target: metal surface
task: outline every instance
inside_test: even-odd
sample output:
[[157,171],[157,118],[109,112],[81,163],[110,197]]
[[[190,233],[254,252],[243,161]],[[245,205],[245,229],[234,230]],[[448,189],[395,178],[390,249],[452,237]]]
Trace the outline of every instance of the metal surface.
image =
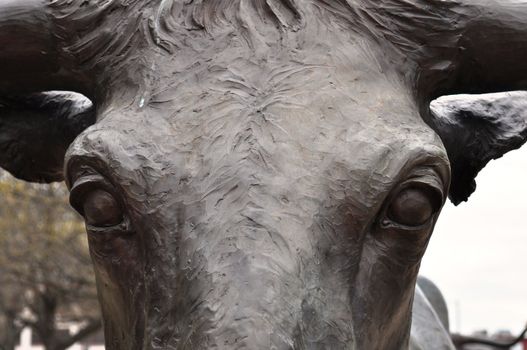
[[[486,110],[476,103],[458,106],[472,117],[468,123],[448,111],[430,114],[429,103],[437,96],[459,92],[481,93],[527,88],[527,1],[311,0],[160,0],[0,0],[0,95],[7,97],[0,114],[0,166],[29,181],[56,181],[64,177],[71,189],[71,204],[85,216],[109,350],[152,349],[409,349],[413,301],[415,305],[412,349],[449,349],[453,347],[441,322],[421,291],[414,292],[419,265],[452,180],[450,195],[455,203],[466,199],[473,189],[472,180],[487,161],[526,141],[520,94],[489,102],[498,109],[519,108],[515,118],[486,117]],[[22,98],[7,98],[48,90],[81,91],[93,101],[96,109],[60,113],[40,108]],[[37,94],[43,103],[55,97]],[[62,96],[62,104],[73,103]]]

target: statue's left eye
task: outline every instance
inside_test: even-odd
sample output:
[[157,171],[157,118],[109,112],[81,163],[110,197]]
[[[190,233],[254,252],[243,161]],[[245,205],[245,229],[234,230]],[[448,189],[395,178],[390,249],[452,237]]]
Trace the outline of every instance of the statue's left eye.
[[83,201],[82,208],[83,215],[87,224],[92,226],[101,227],[108,227],[117,225],[121,223],[123,219],[123,214],[120,205],[112,195],[104,190],[97,189],[87,193]]
[[442,202],[441,197],[434,190],[422,187],[409,187],[400,191],[392,200],[388,208],[387,215],[388,219],[394,222],[405,226],[416,227],[426,224],[439,210]]

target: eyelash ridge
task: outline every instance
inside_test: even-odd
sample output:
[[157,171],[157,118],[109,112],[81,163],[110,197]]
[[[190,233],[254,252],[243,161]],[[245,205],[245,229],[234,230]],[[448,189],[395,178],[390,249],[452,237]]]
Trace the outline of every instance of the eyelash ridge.
[[[414,232],[428,229],[437,217],[446,199],[445,194],[445,190],[442,179],[438,173],[433,169],[425,167],[419,167],[413,171],[411,175],[404,181],[397,185],[386,198],[378,217],[378,226],[382,229],[394,229]],[[394,199],[406,189],[411,188],[412,187],[425,187],[435,192],[439,198],[440,202],[437,209],[427,222],[421,225],[414,226],[410,226],[398,223],[392,220],[388,216],[388,211]]]

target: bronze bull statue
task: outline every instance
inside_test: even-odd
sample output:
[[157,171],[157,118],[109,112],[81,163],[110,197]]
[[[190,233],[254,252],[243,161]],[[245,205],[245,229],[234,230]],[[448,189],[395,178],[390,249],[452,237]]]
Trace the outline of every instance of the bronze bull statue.
[[[85,218],[103,314],[107,350],[166,349],[453,349],[445,325],[416,283],[419,265],[441,208],[448,195],[455,204],[466,199],[474,189],[474,178],[486,163],[525,142],[524,92],[489,97],[485,95],[437,106],[432,114],[428,104],[438,96],[457,93],[481,93],[527,89],[527,0],[4,0],[0,1],[0,165],[21,179],[39,182],[66,181],[71,190],[71,203]],[[77,91],[92,99],[93,107],[71,97],[51,90]]]

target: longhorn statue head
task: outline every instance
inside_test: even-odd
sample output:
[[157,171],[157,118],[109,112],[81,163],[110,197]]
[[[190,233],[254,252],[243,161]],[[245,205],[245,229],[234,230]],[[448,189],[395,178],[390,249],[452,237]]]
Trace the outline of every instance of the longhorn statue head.
[[[460,93],[478,94],[527,89],[527,0],[0,0],[0,166],[26,181],[45,182],[65,180],[71,191],[71,204],[85,219],[103,314],[107,349],[347,349],[366,350],[409,349],[413,302],[415,307],[412,339],[427,339],[419,317],[435,316],[420,291],[413,296],[419,265],[442,206],[448,196],[456,203],[465,200],[474,189],[474,178],[487,162],[526,142],[526,92],[517,92],[437,102],[430,111],[430,102],[439,96]],[[432,336],[424,349],[451,349],[450,339]],[[49,91],[76,91],[90,98],[94,105],[80,102],[70,94]]]

